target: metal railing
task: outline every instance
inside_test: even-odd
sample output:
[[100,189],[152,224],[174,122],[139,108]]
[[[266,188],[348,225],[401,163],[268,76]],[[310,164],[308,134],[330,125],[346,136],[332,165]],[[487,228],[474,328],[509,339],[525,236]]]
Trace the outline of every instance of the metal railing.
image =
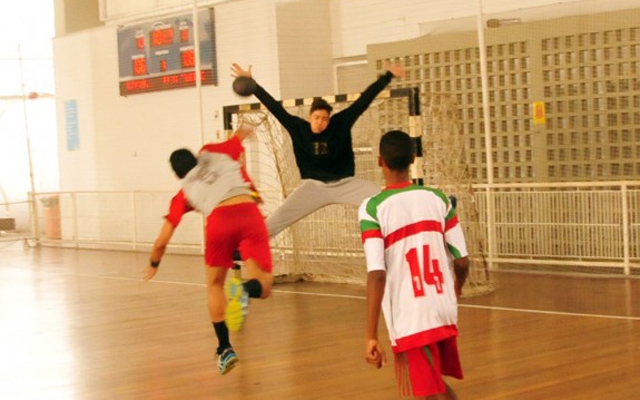
[[[480,223],[484,231],[494,230],[496,241],[493,254],[484,254],[485,259],[495,264],[513,264],[539,266],[578,267],[587,272],[632,275],[640,274],[640,182],[626,182],[530,184],[495,184],[490,188],[486,185],[475,185],[475,200],[480,211]],[[38,209],[38,222],[35,239],[42,244],[68,247],[144,251],[150,249],[163,221],[162,216],[167,212],[172,192],[62,192],[38,193],[34,196]],[[199,214],[189,213],[172,239],[171,252],[200,254],[203,247],[203,219]],[[489,200],[494,201],[495,221],[486,221],[486,211]],[[343,253],[349,251],[343,247],[356,241],[348,240],[333,240]],[[325,229],[320,229],[318,234],[333,235]]]
[[[489,191],[488,185],[475,185],[476,196],[481,212],[481,222],[487,230],[493,229],[496,237],[495,253],[487,255],[492,262],[507,263],[569,266],[618,270],[628,275],[640,268],[640,182],[616,182],[607,182],[536,184],[494,184]],[[495,219],[488,224],[484,211],[490,198],[494,203]]]

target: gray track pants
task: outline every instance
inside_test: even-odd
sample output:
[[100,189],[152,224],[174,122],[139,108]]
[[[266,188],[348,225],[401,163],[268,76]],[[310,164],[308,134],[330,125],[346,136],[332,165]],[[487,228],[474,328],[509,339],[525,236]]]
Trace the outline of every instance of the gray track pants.
[[381,192],[381,187],[374,183],[363,179],[352,177],[348,177],[337,181],[327,183],[311,179],[304,179],[301,185],[293,191],[273,214],[267,218],[266,223],[270,238],[274,237],[283,230],[304,217],[321,208],[331,204],[351,204],[359,207],[363,199]]

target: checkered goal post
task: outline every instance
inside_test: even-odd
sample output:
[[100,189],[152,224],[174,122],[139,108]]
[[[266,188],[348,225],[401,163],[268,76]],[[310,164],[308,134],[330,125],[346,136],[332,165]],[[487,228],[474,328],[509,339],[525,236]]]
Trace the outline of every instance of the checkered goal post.
[[[445,95],[420,96],[416,89],[400,88],[383,91],[356,123],[352,131],[353,146],[356,157],[356,176],[384,185],[384,181],[377,163],[377,146],[380,136],[386,131],[398,129],[408,132],[414,137],[419,147],[419,155],[412,173],[414,180],[443,189],[446,193],[456,196],[461,219],[473,262],[466,295],[486,293],[492,290],[484,260],[484,234],[465,165],[462,140],[458,124],[455,103]],[[318,281],[365,284],[366,270],[357,217],[357,207],[350,205],[330,205],[297,222],[272,240],[272,250],[274,257],[274,274],[279,282],[303,279]],[[224,107],[225,128],[229,134],[240,124],[247,123],[256,127],[256,137],[245,143],[247,168],[263,198],[262,212],[268,217],[300,183],[300,176],[296,166],[289,135],[271,114],[259,103]],[[289,113],[306,119],[313,98],[283,100],[283,105]],[[360,94],[323,96],[338,112],[356,99]]]

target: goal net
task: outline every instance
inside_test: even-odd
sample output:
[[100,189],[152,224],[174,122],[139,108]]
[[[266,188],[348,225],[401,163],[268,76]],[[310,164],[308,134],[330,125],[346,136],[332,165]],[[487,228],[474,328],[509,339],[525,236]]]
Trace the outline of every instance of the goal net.
[[[446,95],[431,94],[419,96],[414,89],[392,89],[383,91],[356,123],[352,132],[357,177],[379,183],[382,188],[384,182],[380,169],[377,165],[377,143],[384,132],[394,129],[403,130],[421,138],[423,159],[418,159],[414,175],[422,176],[426,185],[440,188],[457,199],[460,219],[464,228],[472,260],[472,271],[464,295],[482,294],[493,290],[484,260],[484,236],[466,167],[461,136],[454,101]],[[366,268],[358,224],[357,206],[336,204],[321,209],[294,224],[272,239],[272,253],[274,257],[274,274],[278,281],[304,280],[364,284],[366,277]],[[256,138],[245,143],[247,168],[263,197],[262,211],[268,218],[300,183],[300,177],[294,158],[290,137],[276,119],[260,103],[224,107],[225,128],[230,132],[240,124],[247,123],[256,126]],[[313,98],[284,101],[283,105],[289,113],[306,119]],[[334,107],[334,112],[339,112],[357,98],[356,94],[323,97]]]

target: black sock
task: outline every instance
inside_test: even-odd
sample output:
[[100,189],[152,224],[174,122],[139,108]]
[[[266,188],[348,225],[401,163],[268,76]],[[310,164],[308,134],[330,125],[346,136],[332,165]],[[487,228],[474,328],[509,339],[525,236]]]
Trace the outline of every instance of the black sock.
[[260,282],[256,279],[252,279],[243,283],[243,287],[247,292],[250,298],[260,298],[262,293],[262,286]]
[[229,332],[226,323],[223,321],[219,322],[213,322],[213,326],[215,330],[219,343],[217,350],[217,354],[221,354],[223,350],[231,346],[229,338]]

